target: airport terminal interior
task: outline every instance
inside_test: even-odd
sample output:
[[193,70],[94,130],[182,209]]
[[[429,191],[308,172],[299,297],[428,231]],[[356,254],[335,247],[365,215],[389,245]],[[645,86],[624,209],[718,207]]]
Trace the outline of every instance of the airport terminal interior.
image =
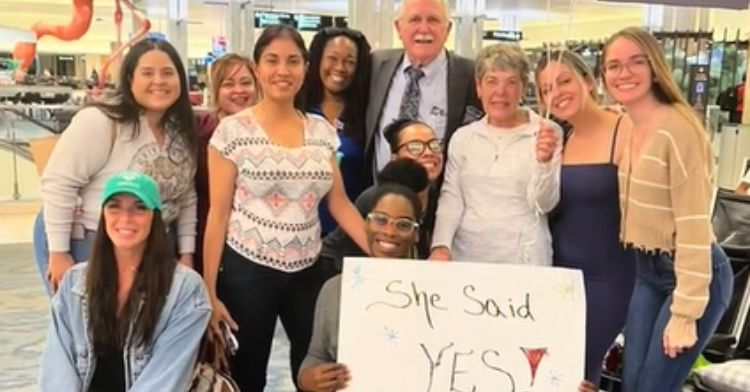
[[[350,27],[362,31],[374,50],[403,47],[393,24],[402,0],[0,0],[0,390],[8,392],[36,391],[39,365],[50,320],[50,300],[37,270],[32,244],[34,223],[42,205],[40,176],[32,150],[33,142],[63,133],[74,113],[104,89],[115,87],[122,57],[112,54],[143,37],[167,40],[177,49],[186,70],[191,104],[196,112],[210,112],[211,90],[208,85],[212,63],[229,52],[251,56],[255,41],[266,27],[282,23],[296,28],[309,46],[313,36],[323,29]],[[538,100],[532,65],[553,50],[575,51],[595,73],[594,93],[600,101],[613,106],[618,105],[601,84],[603,48],[610,35],[633,25],[647,29],[656,38],[678,88],[705,127],[715,162],[714,189],[734,190],[750,169],[750,104],[746,78],[750,32],[750,11],[747,0],[449,0],[452,25],[445,43],[445,49],[473,60],[482,48],[502,42],[520,46],[532,66],[522,104],[535,109]],[[750,243],[749,239],[744,254],[729,256],[741,284],[734,283],[733,315],[719,325],[733,341],[724,347],[725,354],[703,355],[718,362],[745,359],[745,382],[736,381],[726,389],[684,389],[699,391],[750,391]],[[289,368],[289,343],[281,326],[276,327],[265,391],[282,392],[295,390]],[[39,25],[67,25],[82,5],[90,7],[90,25],[73,36],[39,33]],[[617,366],[605,363],[599,390],[620,391]],[[750,220],[747,208],[739,224],[750,239]],[[606,361],[617,361],[615,346]],[[725,104],[725,97],[732,96],[734,106]],[[527,389],[531,391],[551,391],[555,389]],[[742,200],[750,207],[750,197]]]

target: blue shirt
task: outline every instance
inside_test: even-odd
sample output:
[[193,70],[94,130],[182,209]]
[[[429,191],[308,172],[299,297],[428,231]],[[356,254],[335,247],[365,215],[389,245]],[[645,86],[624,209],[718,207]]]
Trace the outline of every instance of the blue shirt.
[[[362,142],[351,136],[344,133],[344,122],[339,118],[333,124],[336,129],[340,142],[337,156],[342,177],[346,193],[349,199],[353,202],[364,191],[365,187],[363,172],[364,164],[364,154]],[[321,224],[321,236],[324,236],[336,228],[337,224],[328,210],[327,199],[319,204],[319,217]],[[325,117],[320,109],[310,109],[310,112]]]

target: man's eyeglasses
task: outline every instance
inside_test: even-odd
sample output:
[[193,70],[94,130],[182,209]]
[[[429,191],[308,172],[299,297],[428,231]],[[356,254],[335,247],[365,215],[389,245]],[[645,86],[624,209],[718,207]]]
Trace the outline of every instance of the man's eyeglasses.
[[650,68],[649,58],[644,54],[640,54],[632,57],[624,63],[617,61],[611,61],[604,64],[604,72],[609,75],[615,76],[620,75],[624,68],[627,68],[629,73],[640,73]]
[[439,139],[432,139],[426,142],[419,140],[410,141],[400,145],[395,149],[394,153],[405,147],[409,153],[415,156],[419,156],[424,153],[427,148],[428,148],[434,153],[438,154],[443,152],[443,145]]
[[398,234],[409,235],[419,228],[419,224],[408,218],[399,218],[393,219],[382,213],[372,212],[367,215],[367,222],[377,229],[383,229],[388,225],[392,224]]

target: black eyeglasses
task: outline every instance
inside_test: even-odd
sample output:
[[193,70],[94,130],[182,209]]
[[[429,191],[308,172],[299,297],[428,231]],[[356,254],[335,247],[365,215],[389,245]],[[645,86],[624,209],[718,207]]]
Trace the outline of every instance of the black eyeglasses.
[[427,148],[428,148],[434,153],[438,154],[443,152],[443,146],[440,140],[436,138],[426,141],[414,140],[401,144],[392,152],[396,153],[401,149],[405,147],[409,153],[415,156],[419,156],[424,153]]
[[367,215],[367,221],[374,227],[378,229],[383,229],[390,224],[392,224],[398,234],[409,235],[419,228],[419,224],[413,220],[408,218],[399,218],[393,219],[385,214],[376,212],[372,212]]

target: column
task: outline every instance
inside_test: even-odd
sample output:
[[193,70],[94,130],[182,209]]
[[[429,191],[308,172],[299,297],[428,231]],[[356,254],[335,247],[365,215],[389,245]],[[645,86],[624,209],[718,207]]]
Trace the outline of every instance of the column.
[[186,70],[188,67],[187,23],[188,17],[188,11],[187,4],[188,0],[169,0],[167,7],[167,28],[166,34],[167,40],[175,47]]
[[654,26],[659,28],[655,30],[672,31],[706,31],[710,30],[709,19],[709,10],[705,8],[661,6],[663,9],[661,26]]
[[482,46],[483,32],[485,18],[486,4],[486,0],[452,0],[453,10],[453,24],[455,44],[454,49],[457,54],[470,58],[474,58]]
[[393,47],[394,35],[393,21],[395,16],[395,5],[394,0],[348,0],[348,26],[360,30],[367,38],[373,49],[384,49]]
[[746,128],[750,123],[750,80],[746,76],[743,103],[743,109],[742,124],[746,124]]
[[648,5],[645,12],[644,17],[644,24],[649,31],[658,31],[663,30],[663,28],[665,17],[665,6],[661,5]]
[[226,24],[226,28],[227,52],[234,52],[251,58],[255,40],[255,33],[254,6],[252,1],[244,0],[228,0],[226,16],[225,20]]

